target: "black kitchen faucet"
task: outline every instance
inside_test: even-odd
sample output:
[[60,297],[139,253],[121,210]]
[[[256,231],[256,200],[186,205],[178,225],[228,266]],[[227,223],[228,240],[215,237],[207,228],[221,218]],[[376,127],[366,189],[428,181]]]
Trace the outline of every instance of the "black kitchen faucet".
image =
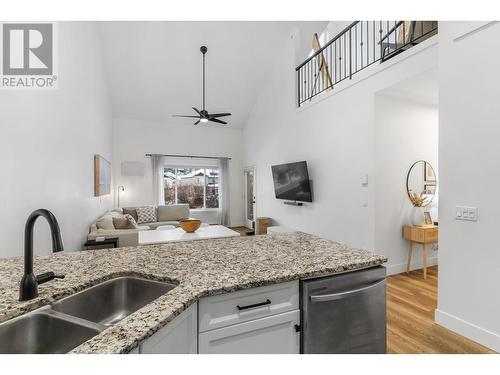
[[42,216],[48,221],[50,228],[52,240],[52,248],[53,252],[59,252],[64,250],[60,233],[60,229],[57,221],[54,215],[49,211],[45,209],[39,209],[32,212],[28,218],[25,227],[24,250],[24,273],[20,285],[20,295],[19,300],[24,301],[32,299],[38,296],[38,285],[47,282],[56,278],[64,278],[64,275],[58,275],[53,272],[48,272],[35,276],[33,272],[33,231],[34,225],[38,217]]

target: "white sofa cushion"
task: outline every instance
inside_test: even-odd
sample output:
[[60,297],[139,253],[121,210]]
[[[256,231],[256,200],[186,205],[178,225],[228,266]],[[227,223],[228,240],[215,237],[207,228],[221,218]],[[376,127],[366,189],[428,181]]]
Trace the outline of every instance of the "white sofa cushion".
[[189,204],[176,204],[174,205],[168,205],[158,206],[158,222],[169,221],[177,221],[189,218]]
[[139,207],[136,209],[138,218],[137,222],[138,224],[155,222],[157,221],[156,216],[156,208],[152,206],[147,206],[145,207]]

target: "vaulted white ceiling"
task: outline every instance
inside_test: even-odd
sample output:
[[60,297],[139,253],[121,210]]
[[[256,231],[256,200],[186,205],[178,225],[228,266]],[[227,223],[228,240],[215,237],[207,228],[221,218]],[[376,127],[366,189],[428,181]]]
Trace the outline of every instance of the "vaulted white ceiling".
[[113,117],[147,120],[189,126],[193,123],[192,119],[172,118],[172,114],[182,114],[193,115],[192,105],[201,109],[201,54],[199,50],[201,45],[207,45],[207,94],[206,105],[209,112],[231,112],[234,116],[227,117],[230,127],[243,127],[254,103],[275,62],[274,51],[282,46],[296,26],[320,33],[326,22],[101,22],[101,29],[105,67],[111,92]]

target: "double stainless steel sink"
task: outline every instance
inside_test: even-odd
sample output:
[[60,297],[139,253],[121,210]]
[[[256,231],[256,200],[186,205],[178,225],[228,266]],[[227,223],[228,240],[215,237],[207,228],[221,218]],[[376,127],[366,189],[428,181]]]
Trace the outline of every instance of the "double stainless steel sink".
[[154,300],[172,289],[177,285],[135,277],[126,276],[112,279],[104,282],[58,301],[50,306],[46,306],[21,316],[0,324],[0,353],[66,353]]

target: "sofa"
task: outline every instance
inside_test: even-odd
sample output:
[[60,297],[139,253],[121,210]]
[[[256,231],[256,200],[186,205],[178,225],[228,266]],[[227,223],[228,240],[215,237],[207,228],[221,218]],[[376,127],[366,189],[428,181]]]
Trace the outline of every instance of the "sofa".
[[[119,247],[138,246],[138,232],[146,230],[156,230],[159,226],[172,225],[178,227],[181,219],[186,219],[190,217],[189,204],[175,204],[177,205],[159,206],[155,207],[151,206],[131,207],[118,208],[108,212],[91,224],[87,238],[89,240],[94,240],[98,237],[102,237],[109,238],[114,237],[119,239]],[[154,210],[154,215],[150,216],[151,221],[144,222],[138,214],[136,210],[146,208],[153,212]],[[115,227],[116,223],[127,218],[132,224],[128,225],[126,229],[119,229]]]

